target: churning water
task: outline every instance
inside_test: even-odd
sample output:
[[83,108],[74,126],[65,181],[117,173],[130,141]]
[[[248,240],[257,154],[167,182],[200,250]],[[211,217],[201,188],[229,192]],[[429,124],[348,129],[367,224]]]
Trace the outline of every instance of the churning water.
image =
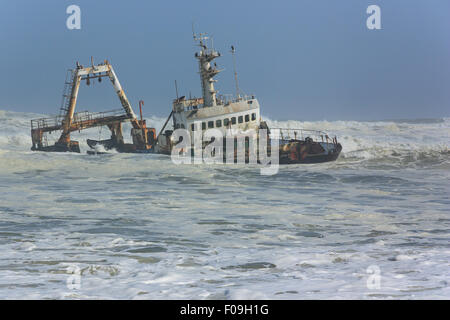
[[[339,121],[327,122],[268,121],[272,127],[302,127],[306,129],[323,129],[337,135],[344,151],[335,163],[281,166],[277,175],[262,177],[258,166],[230,165],[174,165],[167,156],[130,154],[87,155],[85,145],[82,154],[30,152],[29,121],[35,114],[0,111],[0,298],[29,298],[210,299],[290,299],[355,298],[450,299],[450,191],[450,119],[372,122]],[[73,136],[82,143],[87,137],[97,139],[102,133],[94,129]],[[160,128],[164,119],[150,118],[151,125]]]

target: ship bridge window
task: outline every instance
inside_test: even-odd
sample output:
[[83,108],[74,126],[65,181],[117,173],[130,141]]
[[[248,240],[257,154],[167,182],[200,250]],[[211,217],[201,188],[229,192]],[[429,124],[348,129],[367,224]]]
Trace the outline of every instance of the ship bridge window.
[[243,116],[239,116],[238,119],[238,123],[243,123]]
[[209,121],[208,124],[208,128],[213,128],[214,126],[214,121]]
[[223,121],[223,124],[226,128],[229,124],[229,119],[227,118],[226,117]]
[[252,113],[252,119],[251,117],[252,121],[254,121],[256,120],[256,113]]
[[202,130],[206,130],[206,123],[204,122],[202,122]]
[[218,119],[220,120],[216,120],[216,128],[223,126],[222,125],[222,120]]
[[245,122],[249,122],[250,118],[250,117],[249,114],[245,115]]
[[235,125],[236,123],[236,117],[232,117],[231,120],[232,125]]
[[248,100],[248,104],[252,104],[253,101],[252,100]]

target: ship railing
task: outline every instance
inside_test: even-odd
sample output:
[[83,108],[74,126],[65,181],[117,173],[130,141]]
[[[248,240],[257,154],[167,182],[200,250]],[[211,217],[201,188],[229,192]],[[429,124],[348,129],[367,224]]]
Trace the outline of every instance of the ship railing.
[[228,105],[231,103],[233,103],[241,101],[246,101],[250,100],[255,99],[255,95],[251,94],[252,95],[242,95],[238,96],[231,94],[223,94],[217,96],[217,100],[219,105]]
[[[233,103],[241,101],[246,101],[250,100],[255,99],[255,95],[243,95],[238,97],[234,95],[230,94],[223,94],[221,95],[217,95],[216,100],[217,98],[217,105],[221,105],[226,106],[230,104],[231,103]],[[185,106],[177,106],[176,109],[178,111],[190,111],[204,108],[205,107],[203,103],[194,103],[194,99],[189,99],[188,102],[189,104]]]
[[31,129],[40,129],[52,127],[60,127],[64,118],[63,116],[53,116],[55,117],[43,118],[35,119],[31,120]]
[[101,112],[96,112],[94,113],[86,111],[75,113],[73,117],[72,123],[76,125],[76,124],[95,120],[109,117],[113,117],[125,115],[123,109],[115,109],[117,110],[113,110]]
[[[76,124],[94,120],[102,118],[118,116],[126,116],[123,109],[118,109],[114,110],[100,112],[94,112],[94,113],[86,111],[79,112],[74,114],[73,118],[72,123],[76,125]],[[65,116],[56,116],[52,117],[35,119],[31,120],[31,130],[38,129],[49,129],[53,128],[58,131],[62,126]]]
[[270,139],[289,140],[300,140],[304,141],[305,139],[309,138],[316,142],[334,142],[332,137],[329,137],[327,133],[323,131],[315,130],[302,129],[290,128],[270,128]]

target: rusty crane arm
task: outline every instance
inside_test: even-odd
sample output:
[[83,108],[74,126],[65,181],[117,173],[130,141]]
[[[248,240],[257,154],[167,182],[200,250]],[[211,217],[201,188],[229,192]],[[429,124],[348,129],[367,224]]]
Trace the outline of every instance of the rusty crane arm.
[[[121,124],[124,121],[130,121],[132,125],[133,144],[137,150],[148,150],[153,146],[149,142],[155,140],[154,129],[146,127],[145,120],[138,120],[110,63],[106,60],[102,63],[95,66],[92,62],[90,67],[84,67],[77,63],[76,69],[71,70],[71,76],[69,80],[66,84],[70,88],[64,96],[67,100],[63,100],[62,116],[48,119],[40,119],[32,120],[32,130],[33,150],[56,151],[72,151],[79,152],[78,142],[70,140],[70,133],[92,127],[106,125],[111,129],[115,145],[124,145]],[[98,78],[99,82],[103,77],[108,77],[111,82],[123,108],[125,114],[83,113],[83,119],[80,118],[80,114],[75,113],[76,104],[81,81],[85,80],[89,86],[90,80]],[[45,147],[42,140],[44,133],[56,130],[62,130],[61,135],[55,145],[50,147]]]
[[118,96],[122,106],[135,129],[140,129],[140,125],[138,121],[119,81],[111,65],[106,61],[102,64],[85,68],[78,65],[74,73],[72,81],[72,90],[71,90],[69,107],[63,121],[62,129],[62,133],[58,143],[68,144],[70,141],[70,132],[73,131],[73,118],[81,80],[88,80],[94,78],[108,77],[113,85]]

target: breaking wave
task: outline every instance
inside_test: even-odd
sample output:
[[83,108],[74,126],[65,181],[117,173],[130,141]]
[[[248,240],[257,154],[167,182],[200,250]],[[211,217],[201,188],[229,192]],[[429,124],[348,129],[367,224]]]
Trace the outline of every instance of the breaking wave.
[[[263,117],[270,127],[289,128],[300,128],[312,130],[321,130],[326,132],[331,136],[336,136],[344,148],[339,159],[339,163],[365,162],[369,164],[392,165],[443,165],[448,166],[450,162],[450,118],[405,120],[369,121],[299,121],[292,120],[279,121]],[[45,115],[32,113],[26,113],[0,110],[0,151],[29,151],[31,146],[30,129],[30,120],[34,118],[45,117]],[[94,128],[73,134],[74,139],[80,141],[82,153],[87,149],[86,138],[97,139],[107,139],[110,132],[105,128]],[[147,119],[149,126],[155,127],[158,133],[166,119],[150,115]],[[125,140],[131,141],[129,134],[130,124],[124,124]],[[49,140],[57,140],[58,134],[49,135]]]
[[[448,191],[450,178],[448,145],[449,119],[365,122],[351,121],[278,121],[266,119],[271,127],[318,129],[338,138],[344,149],[337,161],[323,164],[283,166],[275,176],[262,176],[256,167],[209,165],[174,165],[165,155],[119,154],[92,156],[84,154],[31,152],[30,120],[45,115],[0,111],[0,213],[2,217],[0,228],[0,298],[21,299],[338,299],[444,299],[449,297],[448,275],[450,255],[447,233],[450,228]],[[367,288],[367,266],[376,265],[382,270],[382,287],[375,292]],[[109,130],[96,128],[72,134],[86,151],[85,139],[107,138]],[[80,267],[81,289],[71,290],[67,287],[68,267]],[[160,130],[166,118],[146,117],[148,125]],[[124,129],[125,136],[130,140],[128,124]]]
[[317,121],[313,122],[307,121],[278,121],[265,118],[269,127],[292,128],[300,128],[312,130],[321,130],[327,132],[330,137],[336,136],[343,147],[340,159],[346,161],[365,161],[386,164],[410,165],[449,164],[450,156],[449,142],[450,138],[450,118],[434,119],[399,120],[378,121],[374,122],[364,121]]

